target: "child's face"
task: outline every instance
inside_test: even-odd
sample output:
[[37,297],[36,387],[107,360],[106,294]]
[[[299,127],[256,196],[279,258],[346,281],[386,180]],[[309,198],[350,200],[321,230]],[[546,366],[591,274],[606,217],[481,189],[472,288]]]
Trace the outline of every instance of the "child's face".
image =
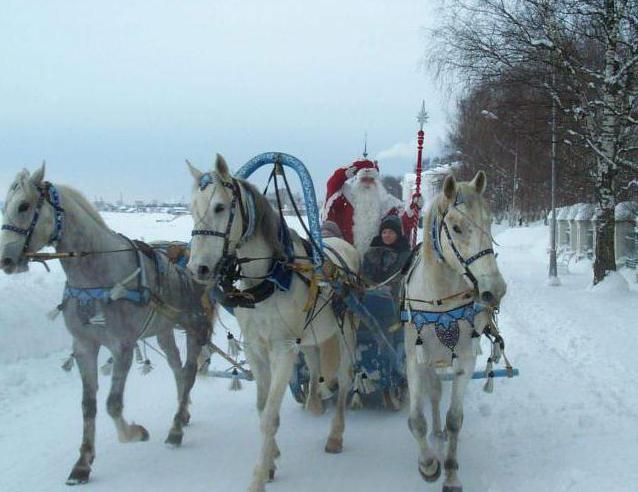
[[393,245],[396,241],[398,236],[397,235],[397,234],[394,230],[390,229],[383,229],[381,235],[382,241],[385,245],[389,246]]

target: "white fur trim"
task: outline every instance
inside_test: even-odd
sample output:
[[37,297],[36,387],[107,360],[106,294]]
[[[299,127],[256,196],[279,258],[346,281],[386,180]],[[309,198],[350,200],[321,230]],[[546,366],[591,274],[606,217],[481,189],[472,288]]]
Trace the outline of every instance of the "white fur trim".
[[330,196],[326,201],[323,208],[321,220],[324,221],[328,220],[328,216],[329,212],[333,205],[335,201],[343,195],[342,191],[337,191],[337,192]]

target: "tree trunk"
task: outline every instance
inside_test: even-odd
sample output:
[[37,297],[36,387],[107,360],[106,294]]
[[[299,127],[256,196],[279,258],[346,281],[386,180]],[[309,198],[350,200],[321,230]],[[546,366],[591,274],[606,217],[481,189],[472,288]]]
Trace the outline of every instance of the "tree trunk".
[[601,210],[596,223],[596,236],[594,269],[594,277],[593,281],[594,285],[599,283],[604,279],[608,272],[616,270],[615,247],[615,205],[614,180],[613,171],[607,169],[600,177],[600,185],[597,190],[598,199]]
[[618,39],[619,25],[615,0],[605,0],[606,22],[607,35],[606,39],[605,64],[605,82],[602,87],[603,91],[603,108],[600,116],[599,145],[599,154],[597,172],[597,196],[601,209],[601,213],[597,225],[596,256],[594,264],[594,285],[602,281],[609,271],[616,271],[615,246],[615,211],[616,199],[615,180],[618,170],[617,162],[620,130],[621,126],[618,112],[623,109],[622,93],[620,86],[616,83],[610,81],[616,80],[619,68]]

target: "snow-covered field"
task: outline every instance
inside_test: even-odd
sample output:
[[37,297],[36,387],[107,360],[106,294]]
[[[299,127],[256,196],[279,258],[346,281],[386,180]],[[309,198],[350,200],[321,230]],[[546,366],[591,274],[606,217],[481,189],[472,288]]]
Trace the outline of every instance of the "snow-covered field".
[[[509,289],[501,310],[500,323],[512,362],[522,371],[515,380],[497,380],[493,395],[482,393],[480,383],[473,383],[467,397],[460,449],[461,476],[466,492],[613,491],[638,491],[638,439],[637,342],[638,294],[619,277],[594,290],[589,288],[590,270],[588,263],[572,265],[572,273],[562,276],[562,287],[546,287],[546,228],[539,226],[499,231],[499,261]],[[37,265],[25,276],[1,276],[0,345],[0,492],[67,490],[64,481],[76,459],[81,435],[80,382],[76,368],[67,374],[58,367],[69,351],[70,340],[60,320],[52,324],[43,316],[59,302],[64,279],[59,266],[53,262],[51,275]],[[253,383],[244,383],[244,391],[229,393],[227,380],[199,379],[193,392],[192,421],[180,450],[167,449],[163,443],[176,405],[172,376],[160,356],[150,353],[156,369],[144,377],[134,369],[127,385],[125,416],[146,426],[151,435],[150,442],[120,445],[104,406],[109,380],[101,375],[97,431],[97,455],[90,483],[82,487],[88,491],[244,491],[249,481],[259,442]],[[343,454],[334,456],[322,452],[331,414],[316,418],[304,412],[288,394],[284,402],[279,439],[282,455],[276,481],[268,486],[271,492],[440,490],[441,484],[429,485],[421,480],[416,468],[417,450],[406,424],[407,414],[372,410],[349,413]],[[147,239],[187,239],[192,225],[188,216],[169,222],[156,222],[167,217],[144,215],[104,214],[107,221],[119,232]],[[233,319],[224,315],[225,323],[236,330]]]

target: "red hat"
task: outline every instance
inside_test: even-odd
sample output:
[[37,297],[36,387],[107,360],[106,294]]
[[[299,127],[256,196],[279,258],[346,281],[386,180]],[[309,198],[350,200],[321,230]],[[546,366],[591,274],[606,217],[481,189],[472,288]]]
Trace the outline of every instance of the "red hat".
[[366,160],[358,160],[352,163],[352,167],[356,168],[357,170],[356,174],[360,177],[367,178],[371,178],[375,179],[379,177],[379,169],[377,161]]

